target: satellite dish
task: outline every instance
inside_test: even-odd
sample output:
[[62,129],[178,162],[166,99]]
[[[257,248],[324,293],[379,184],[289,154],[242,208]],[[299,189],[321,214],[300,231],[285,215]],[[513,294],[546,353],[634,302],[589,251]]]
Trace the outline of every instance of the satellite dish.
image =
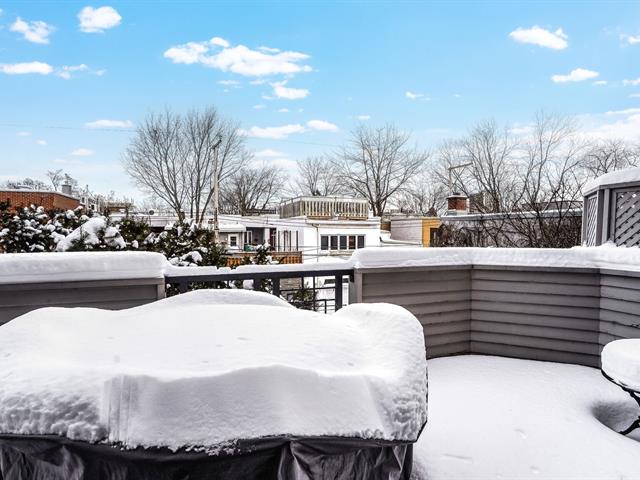
[[153,215],[155,214],[155,211],[152,209],[151,208],[148,212],[148,214],[152,216]]

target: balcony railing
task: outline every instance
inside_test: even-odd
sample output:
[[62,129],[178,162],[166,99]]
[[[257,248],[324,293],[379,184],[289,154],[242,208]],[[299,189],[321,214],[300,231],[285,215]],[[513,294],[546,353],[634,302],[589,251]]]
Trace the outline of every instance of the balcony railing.
[[[208,288],[236,288],[239,284],[242,289],[245,281],[252,281],[251,288],[256,291],[265,291],[279,297],[283,298],[293,305],[298,307],[327,313],[338,310],[344,306],[348,300],[348,290],[349,283],[353,281],[353,268],[346,268],[324,267],[316,265],[310,266],[298,265],[274,266],[250,266],[229,271],[214,271],[210,273],[196,273],[195,268],[179,268],[164,276],[167,285],[175,289],[181,294],[193,289]],[[345,286],[347,291],[345,296]]]

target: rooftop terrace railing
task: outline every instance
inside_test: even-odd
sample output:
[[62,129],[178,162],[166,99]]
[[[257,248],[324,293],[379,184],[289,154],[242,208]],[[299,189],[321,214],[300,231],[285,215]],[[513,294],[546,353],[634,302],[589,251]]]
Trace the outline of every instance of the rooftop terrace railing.
[[247,281],[251,282],[251,289],[258,291],[264,291],[283,298],[295,306],[327,313],[338,310],[344,306],[348,296],[344,291],[353,280],[353,268],[341,268],[311,264],[292,264],[272,266],[242,266],[234,270],[207,270],[203,268],[175,268],[165,275],[165,281],[168,286],[176,288],[180,294],[193,289],[206,288],[233,288]]
[[[148,303],[172,294],[199,288],[246,286],[280,296],[296,306],[330,313],[348,303],[365,302],[387,302],[403,306],[412,312],[423,325],[428,357],[468,353],[485,354],[598,366],[601,348],[614,339],[640,337],[640,249],[599,247],[560,250],[512,249],[430,249],[422,248],[364,249],[355,253],[349,263],[243,266],[233,270],[204,267],[167,267],[164,257],[149,253],[69,253],[0,255],[0,324],[36,308],[51,306],[78,306],[120,309]],[[40,261],[50,254],[56,265]]]

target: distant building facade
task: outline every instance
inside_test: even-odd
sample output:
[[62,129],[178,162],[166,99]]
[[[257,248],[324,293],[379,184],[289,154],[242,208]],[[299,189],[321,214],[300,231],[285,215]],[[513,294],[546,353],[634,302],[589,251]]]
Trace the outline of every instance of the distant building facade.
[[72,195],[54,191],[18,189],[4,189],[0,191],[0,201],[9,202],[12,207],[17,209],[32,205],[41,206],[47,211],[56,210],[72,210],[81,205],[80,199]]

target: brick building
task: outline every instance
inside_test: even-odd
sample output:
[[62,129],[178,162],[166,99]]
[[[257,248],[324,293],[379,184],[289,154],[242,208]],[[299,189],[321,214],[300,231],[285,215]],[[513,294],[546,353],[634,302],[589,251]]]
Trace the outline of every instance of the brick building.
[[79,198],[59,192],[36,190],[24,190],[2,189],[0,192],[0,201],[6,201],[10,202],[11,206],[15,208],[20,208],[31,205],[40,206],[44,207],[46,211],[53,210],[63,210],[74,209],[81,205]]

